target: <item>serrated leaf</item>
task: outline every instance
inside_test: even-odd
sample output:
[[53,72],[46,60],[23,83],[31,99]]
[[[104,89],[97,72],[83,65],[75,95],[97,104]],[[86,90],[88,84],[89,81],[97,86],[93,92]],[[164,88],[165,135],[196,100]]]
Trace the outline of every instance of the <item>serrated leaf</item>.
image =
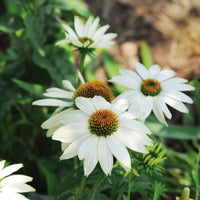
[[24,28],[23,21],[18,15],[12,14],[7,14],[1,17],[0,18],[0,31],[2,31],[8,33],[12,33],[20,29],[23,29]]
[[62,80],[66,79],[72,81],[74,84],[75,80],[75,72],[73,64],[69,61],[70,53],[66,50],[57,46],[52,45],[48,45],[43,48],[45,55],[43,56],[36,51],[35,51],[33,56],[33,60],[38,66],[47,70],[53,81],[54,80],[57,84],[61,84]]

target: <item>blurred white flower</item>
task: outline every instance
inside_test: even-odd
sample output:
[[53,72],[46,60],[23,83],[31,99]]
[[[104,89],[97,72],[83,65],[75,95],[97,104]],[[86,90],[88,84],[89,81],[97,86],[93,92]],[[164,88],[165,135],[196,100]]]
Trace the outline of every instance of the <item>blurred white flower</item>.
[[109,33],[105,34],[109,27],[109,25],[101,26],[103,27],[98,28],[99,23],[99,19],[98,17],[93,20],[91,16],[84,25],[77,15],[76,17],[75,15],[74,24],[75,32],[70,26],[66,25],[63,25],[63,26],[67,32],[66,35],[66,39],[59,42],[58,44],[61,44],[70,43],[74,46],[80,49],[88,49],[103,48],[107,48],[114,44],[114,41],[111,41],[118,35],[114,33]]
[[24,166],[21,164],[15,164],[5,167],[4,166],[6,161],[0,161],[0,199],[3,200],[28,200],[26,197],[19,193],[34,192],[35,190],[35,189],[27,184],[25,183],[32,181],[32,177],[27,176],[19,174],[15,175],[11,175],[12,173],[17,171]]
[[188,96],[183,93],[183,91],[190,91],[195,89],[187,84],[187,80],[182,78],[172,78],[176,73],[172,70],[167,69],[161,70],[159,66],[155,65],[151,66],[148,71],[141,63],[136,63],[136,70],[138,74],[130,70],[120,70],[121,75],[114,77],[109,81],[115,82],[126,87],[131,89],[121,94],[120,94],[118,98],[128,98],[130,105],[129,111],[131,112],[137,110],[139,110],[145,114],[144,117],[148,117],[152,110],[153,111],[158,120],[162,123],[168,125],[165,119],[165,115],[169,119],[171,119],[172,115],[168,108],[166,104],[181,112],[186,113],[189,111],[182,102],[187,103],[193,103],[192,99]]
[[79,159],[84,161],[84,172],[87,177],[93,170],[98,162],[99,162],[102,169],[106,175],[110,175],[113,167],[113,154],[127,172],[131,169],[131,161],[130,156],[126,147],[136,152],[147,153],[145,145],[152,145],[152,141],[147,134],[151,134],[150,130],[141,122],[134,120],[137,117],[125,111],[127,109],[127,105],[123,99],[110,103],[100,96],[96,96],[92,98],[77,97],[75,101],[76,105],[79,109],[70,111],[61,119],[57,119],[64,124],[54,131],[52,138],[61,142],[67,145],[62,149],[65,149],[60,159],[69,159],[78,155]]

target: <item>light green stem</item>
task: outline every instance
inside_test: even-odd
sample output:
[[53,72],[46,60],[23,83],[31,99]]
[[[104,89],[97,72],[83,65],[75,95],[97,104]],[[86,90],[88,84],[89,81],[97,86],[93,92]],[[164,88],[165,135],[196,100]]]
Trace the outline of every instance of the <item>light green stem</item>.
[[75,195],[74,200],[79,200],[79,198],[80,196],[86,181],[86,178],[88,177],[84,176],[83,176],[79,187],[75,193],[74,197]]
[[132,177],[132,172],[130,172],[129,175],[129,180],[128,187],[128,191],[127,200],[130,200],[130,197],[132,185],[133,184],[131,179]]
[[196,191],[194,192],[196,192],[195,196],[195,200],[198,200],[199,198],[199,169],[200,155],[200,150],[199,148],[199,152],[197,156],[196,171],[196,182],[195,180],[196,186]]
[[[84,53],[80,53],[80,61],[79,70],[82,75],[83,75],[84,68],[84,64],[86,56],[86,54]],[[77,84],[77,88],[79,86],[81,82],[79,78],[78,79]]]
[[102,182],[104,178],[105,177],[103,173],[101,173],[98,178],[96,183],[95,184],[92,189],[92,194],[90,198],[90,200],[93,200],[95,196],[96,192],[96,191]]

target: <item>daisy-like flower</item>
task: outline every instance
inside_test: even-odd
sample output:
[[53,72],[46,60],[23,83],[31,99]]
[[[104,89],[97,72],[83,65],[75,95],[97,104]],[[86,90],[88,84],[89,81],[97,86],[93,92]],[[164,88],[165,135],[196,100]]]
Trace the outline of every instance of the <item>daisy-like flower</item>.
[[135,115],[126,112],[127,107],[123,99],[112,103],[110,103],[100,96],[96,96],[92,98],[77,97],[75,101],[76,105],[79,109],[70,111],[61,121],[64,124],[54,132],[52,138],[61,142],[67,144],[63,153],[60,159],[69,159],[78,155],[79,159],[84,161],[84,172],[87,177],[93,170],[99,161],[102,169],[106,175],[110,175],[113,167],[113,154],[127,172],[131,169],[131,160],[127,148],[137,152],[146,153],[148,152],[145,145],[152,145],[152,141],[147,134],[151,134],[150,130],[142,123],[135,120]]
[[32,181],[32,177],[27,176],[19,174],[15,175],[9,175],[12,174],[14,172],[18,171],[19,169],[23,167],[23,165],[21,164],[15,164],[5,167],[4,166],[6,161],[4,160],[5,161],[0,161],[0,199],[3,200],[28,200],[26,197],[19,193],[34,192],[35,190],[35,189],[27,184],[25,183]]
[[99,19],[98,17],[93,20],[91,16],[84,25],[77,15],[76,17],[75,15],[74,24],[75,32],[70,26],[66,25],[63,25],[63,26],[67,32],[66,35],[66,39],[58,43],[58,44],[62,44],[69,43],[81,50],[89,50],[93,51],[96,48],[107,48],[114,44],[115,43],[111,40],[113,39],[118,35],[114,33],[109,33],[105,34],[109,27],[109,25],[101,26],[103,27],[98,28],[99,23]]
[[183,91],[190,91],[195,89],[187,84],[187,80],[182,78],[172,78],[176,73],[172,70],[167,69],[161,70],[159,66],[155,65],[151,66],[148,71],[141,63],[136,63],[136,70],[138,74],[130,70],[120,70],[121,75],[114,77],[109,81],[115,82],[126,87],[131,89],[121,94],[120,94],[118,98],[126,98],[130,101],[130,106],[129,111],[139,110],[144,113],[144,118],[148,117],[152,110],[153,111],[158,120],[163,124],[168,125],[165,119],[165,115],[169,119],[171,119],[172,115],[167,106],[168,105],[181,112],[186,113],[189,111],[182,102],[187,103],[193,103],[192,99],[188,96],[183,93]]
[[[45,93],[43,95],[50,98],[39,100],[33,102],[33,105],[46,106],[53,106],[58,107],[51,118],[46,121],[42,124],[42,128],[47,129],[49,129],[47,133],[47,135],[49,138],[52,134],[61,124],[59,120],[63,118],[70,110],[67,110],[70,108],[76,108],[75,103],[75,99],[78,97],[86,97],[91,98],[95,96],[96,95],[102,96],[104,98],[109,102],[111,102],[114,98],[114,96],[111,90],[108,86],[108,85],[101,81],[96,80],[94,81],[89,82],[85,82],[83,78],[79,72],[78,74],[82,84],[76,89],[74,88],[70,81],[66,80],[63,81],[63,87],[67,90],[56,88],[57,87],[47,89]],[[66,110],[67,107],[68,109]]]

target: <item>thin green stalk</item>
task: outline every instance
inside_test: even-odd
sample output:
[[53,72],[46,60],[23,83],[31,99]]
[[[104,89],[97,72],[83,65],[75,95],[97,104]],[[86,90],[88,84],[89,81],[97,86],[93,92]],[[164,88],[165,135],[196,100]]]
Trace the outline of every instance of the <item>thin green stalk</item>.
[[98,178],[96,183],[95,184],[92,189],[92,194],[90,198],[90,200],[93,200],[95,196],[96,192],[96,191],[102,182],[104,178],[105,177],[103,173],[101,173]]
[[196,184],[196,191],[194,192],[196,192],[195,196],[195,200],[198,200],[199,198],[199,191],[200,193],[199,188],[200,190],[199,183],[199,169],[200,155],[200,150],[199,148],[199,152],[197,156],[196,171],[196,178],[195,176],[196,180],[195,182]]
[[132,177],[132,172],[130,172],[129,175],[128,190],[127,200],[130,200],[130,197],[132,185],[133,184],[131,179]]
[[86,59],[86,54],[85,53],[81,53],[80,56],[80,63],[79,70],[82,75],[84,68],[85,57]]
[[77,156],[75,157],[74,158],[74,169],[77,169],[78,167],[78,160]]
[[79,198],[80,196],[86,181],[86,179],[87,177],[83,175],[81,182],[79,186],[79,187],[75,193],[74,197],[75,195],[74,200],[79,200]]

